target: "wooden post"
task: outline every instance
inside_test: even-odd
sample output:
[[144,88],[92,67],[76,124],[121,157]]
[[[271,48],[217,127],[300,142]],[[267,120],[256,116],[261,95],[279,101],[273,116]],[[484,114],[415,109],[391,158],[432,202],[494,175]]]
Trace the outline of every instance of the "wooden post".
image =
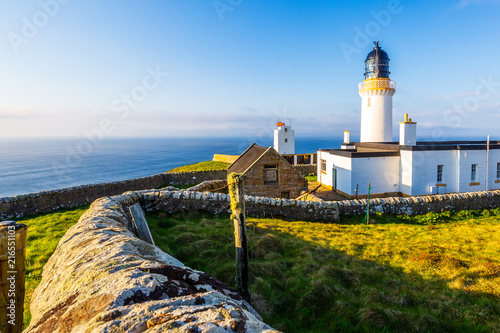
[[15,333],[22,332],[25,289],[25,251],[27,236],[26,232],[27,228],[25,224],[18,224],[13,221],[0,222],[0,318],[0,332],[4,333]]
[[231,173],[228,178],[230,201],[230,205],[232,213],[231,217],[234,223],[235,244],[236,250],[236,262],[237,284],[237,291],[245,300],[249,300],[250,296],[248,289],[248,256],[246,230],[245,213],[244,186],[243,180],[247,177],[243,174]]

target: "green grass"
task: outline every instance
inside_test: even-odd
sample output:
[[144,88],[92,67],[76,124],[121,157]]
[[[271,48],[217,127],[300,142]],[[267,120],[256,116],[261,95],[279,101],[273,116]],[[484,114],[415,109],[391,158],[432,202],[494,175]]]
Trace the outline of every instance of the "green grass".
[[26,261],[25,294],[23,328],[27,327],[31,319],[30,307],[31,297],[33,292],[40,282],[43,267],[55,250],[59,241],[69,228],[75,224],[88,207],[87,206],[79,208],[51,213],[27,218],[17,221],[28,226],[27,234]]
[[201,162],[176,168],[169,171],[167,172],[182,172],[203,171],[226,170],[227,170],[230,164],[228,163],[216,161],[204,161],[206,162]]
[[309,182],[313,181],[317,181],[317,176],[315,175],[307,175],[309,176],[305,176],[306,180],[310,181]]
[[[471,212],[430,214],[413,218],[376,215],[372,217],[377,224],[361,225],[362,217],[343,217],[343,224],[247,218],[249,245],[250,290],[254,297],[253,304],[263,316],[265,321],[276,328],[288,332],[488,332],[500,331],[500,209]],[[234,288],[235,284],[233,225],[229,217],[189,214],[168,214],[159,212],[147,217],[157,245],[189,266],[210,273]]]

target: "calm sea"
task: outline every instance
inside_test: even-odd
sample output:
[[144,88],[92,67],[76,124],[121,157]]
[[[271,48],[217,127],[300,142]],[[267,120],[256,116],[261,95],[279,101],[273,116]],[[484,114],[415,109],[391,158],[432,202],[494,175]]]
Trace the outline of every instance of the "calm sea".
[[[89,184],[121,180],[151,175],[167,171],[176,167],[203,161],[212,160],[214,154],[240,154],[253,142],[266,146],[272,146],[272,138],[203,138],[181,139],[164,138],[150,139],[107,139],[96,143],[85,139],[0,139],[0,197],[4,197],[85,184]],[[296,153],[313,153],[322,148],[339,148],[341,140],[329,138],[296,138]]]

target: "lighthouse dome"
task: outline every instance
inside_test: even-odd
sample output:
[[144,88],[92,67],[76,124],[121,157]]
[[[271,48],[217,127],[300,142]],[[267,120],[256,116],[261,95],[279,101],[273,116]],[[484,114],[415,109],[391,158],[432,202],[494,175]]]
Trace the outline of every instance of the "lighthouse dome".
[[389,78],[390,71],[389,70],[389,63],[390,59],[387,53],[379,47],[378,42],[374,42],[375,46],[373,50],[367,55],[365,62],[365,79],[384,78]]

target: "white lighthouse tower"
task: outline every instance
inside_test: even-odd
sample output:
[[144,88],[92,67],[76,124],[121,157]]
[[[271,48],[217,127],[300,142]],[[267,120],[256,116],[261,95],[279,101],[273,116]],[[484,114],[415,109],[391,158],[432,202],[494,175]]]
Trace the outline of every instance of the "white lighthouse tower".
[[365,80],[359,84],[359,93],[362,99],[361,112],[361,125],[360,142],[393,142],[392,116],[392,97],[395,92],[395,82],[390,80],[389,75],[389,58],[386,52],[379,47],[378,42],[374,42],[375,46],[373,50],[369,53],[365,61]]
[[278,129],[274,130],[274,149],[280,154],[295,154],[294,133],[290,126],[285,126],[285,124],[281,122],[277,122]]

